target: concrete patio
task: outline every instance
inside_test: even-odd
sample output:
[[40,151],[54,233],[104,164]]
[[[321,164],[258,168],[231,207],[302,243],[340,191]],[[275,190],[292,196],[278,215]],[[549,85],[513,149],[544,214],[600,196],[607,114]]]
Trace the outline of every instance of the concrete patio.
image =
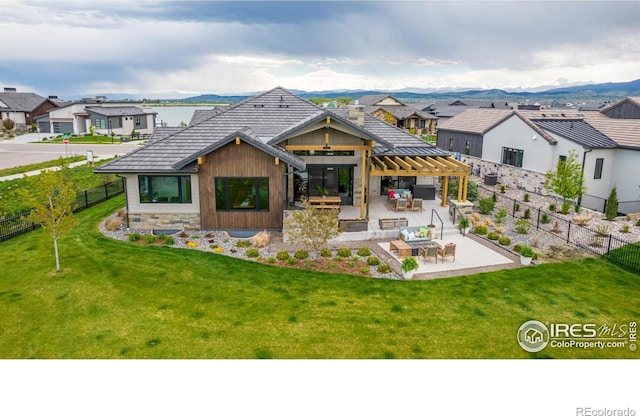
[[[432,209],[438,214],[444,224],[441,230],[441,224],[434,213],[435,236],[432,240],[443,246],[449,243],[456,244],[456,254],[455,263],[451,257],[443,259],[439,257],[437,264],[434,259],[429,259],[425,262],[422,258],[418,258],[419,268],[414,275],[415,280],[427,279],[480,272],[520,266],[516,256],[501,247],[472,235],[463,236],[449,218],[448,207],[441,207],[441,200],[437,198],[429,201],[423,201],[423,211],[395,211],[390,208],[385,197],[373,197],[370,204],[368,231],[364,232],[345,232],[333,241],[334,243],[372,240],[385,253],[385,257],[391,259],[395,270],[399,271],[401,259],[398,259],[397,253],[389,251],[389,241],[399,240],[399,229],[381,230],[379,224],[379,218],[407,218],[409,226],[425,226],[431,223]],[[342,206],[340,212],[340,219],[359,218],[359,208]]]

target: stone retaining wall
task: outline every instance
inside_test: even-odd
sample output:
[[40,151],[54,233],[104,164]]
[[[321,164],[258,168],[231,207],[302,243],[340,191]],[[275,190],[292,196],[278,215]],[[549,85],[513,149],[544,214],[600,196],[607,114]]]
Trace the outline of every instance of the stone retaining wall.
[[201,222],[199,213],[175,213],[171,214],[165,213],[146,213],[144,214],[129,214],[129,224],[130,228],[146,230],[156,229],[159,230],[199,230]]
[[463,156],[462,161],[470,166],[472,174],[478,177],[483,181],[486,174],[497,173],[498,177],[498,185],[503,184],[508,188],[519,189],[538,194],[545,195],[549,194],[544,187],[545,174],[524,169],[508,165],[492,162],[482,160],[476,157],[467,156]]

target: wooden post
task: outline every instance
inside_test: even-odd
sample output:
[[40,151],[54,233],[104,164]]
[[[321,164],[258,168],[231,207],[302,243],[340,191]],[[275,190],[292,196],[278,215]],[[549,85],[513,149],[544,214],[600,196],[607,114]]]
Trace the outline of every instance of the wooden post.
[[446,208],[447,204],[448,184],[448,178],[449,177],[445,176],[441,178],[443,178],[442,193],[442,197],[441,206]]

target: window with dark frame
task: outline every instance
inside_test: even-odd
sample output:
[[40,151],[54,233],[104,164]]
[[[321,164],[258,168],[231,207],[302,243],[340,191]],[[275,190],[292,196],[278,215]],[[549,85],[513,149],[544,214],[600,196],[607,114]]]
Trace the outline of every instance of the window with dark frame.
[[522,167],[523,159],[523,150],[504,147],[502,149],[502,163],[505,164],[517,167]]
[[134,119],[135,125],[136,127],[140,127],[141,125],[141,120],[140,116],[135,116]]
[[191,184],[191,180],[190,176],[138,176],[140,203],[192,203]]
[[269,177],[215,177],[216,211],[269,211]]
[[604,159],[602,158],[596,158],[595,168],[594,175],[594,179],[600,179],[602,178],[602,174]]

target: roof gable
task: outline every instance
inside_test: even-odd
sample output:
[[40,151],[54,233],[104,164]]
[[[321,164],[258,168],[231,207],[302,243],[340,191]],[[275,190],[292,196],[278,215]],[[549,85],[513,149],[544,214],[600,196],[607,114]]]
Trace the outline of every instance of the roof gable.
[[544,129],[588,148],[611,148],[618,147],[616,143],[608,137],[583,120],[532,120],[536,125]]
[[[33,93],[7,92],[2,92],[0,95],[0,102],[4,103],[4,106],[0,106],[5,111],[10,110],[16,112],[30,112],[34,110],[44,102],[49,100],[48,99]],[[52,100],[51,103],[57,106]]]

